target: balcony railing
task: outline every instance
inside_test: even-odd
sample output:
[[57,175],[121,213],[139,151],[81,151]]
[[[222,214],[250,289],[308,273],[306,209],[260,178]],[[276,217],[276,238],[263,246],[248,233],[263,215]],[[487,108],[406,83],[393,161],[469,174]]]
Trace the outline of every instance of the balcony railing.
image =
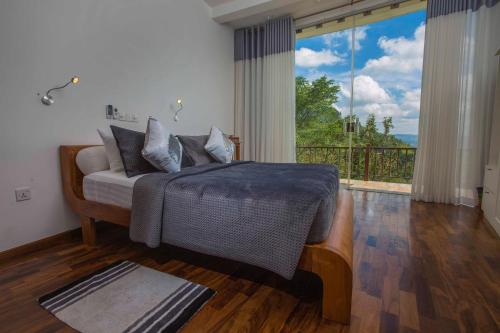
[[[357,179],[367,181],[378,181],[402,183],[411,183],[415,160],[416,148],[396,147],[352,147],[352,156],[351,175],[352,179]],[[332,164],[337,166],[339,170],[341,178],[347,178],[348,174],[348,167],[349,147],[335,146],[296,146],[297,163],[315,163]]]

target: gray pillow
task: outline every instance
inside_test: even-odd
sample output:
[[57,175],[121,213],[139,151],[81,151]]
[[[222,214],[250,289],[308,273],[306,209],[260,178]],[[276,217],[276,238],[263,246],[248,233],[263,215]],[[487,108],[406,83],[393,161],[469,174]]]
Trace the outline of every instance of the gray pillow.
[[145,135],[145,142],[142,151],[142,156],[154,166],[160,170],[168,172],[179,172],[181,168],[182,147],[177,138],[172,135],[163,127],[159,121],[151,117],[149,117],[147,128]]
[[232,141],[224,135],[224,133],[217,127],[213,126],[211,129],[210,136],[204,148],[214,159],[221,163],[231,163],[234,152],[234,145]]
[[204,148],[208,140],[209,135],[203,135],[199,136],[177,136],[181,143],[183,147],[183,151],[182,168],[186,167],[206,164],[216,162],[215,159],[208,154]]
[[117,144],[122,160],[127,177],[131,177],[142,174],[151,173],[158,170],[142,157],[141,151],[144,146],[145,137],[144,133],[118,127],[112,125],[110,127],[116,140]]

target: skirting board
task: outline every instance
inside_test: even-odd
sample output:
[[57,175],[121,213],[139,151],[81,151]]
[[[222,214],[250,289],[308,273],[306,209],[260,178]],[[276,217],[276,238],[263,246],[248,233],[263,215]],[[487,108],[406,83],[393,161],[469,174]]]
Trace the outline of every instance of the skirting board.
[[72,230],[67,231],[54,235],[32,242],[0,252],[0,262],[34,252],[43,249],[45,249],[58,244],[69,240],[73,240],[81,238],[81,228],[77,228]]
[[491,227],[496,234],[497,237],[500,238],[500,219],[497,217],[492,220],[494,221],[490,221],[485,217],[484,216],[484,220],[489,227]]

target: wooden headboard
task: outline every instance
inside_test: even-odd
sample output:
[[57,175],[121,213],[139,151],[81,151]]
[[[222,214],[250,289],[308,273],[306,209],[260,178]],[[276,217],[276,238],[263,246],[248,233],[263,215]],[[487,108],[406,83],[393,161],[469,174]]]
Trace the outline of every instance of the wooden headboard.
[[[83,195],[83,178],[84,176],[77,166],[76,163],[76,156],[81,149],[97,145],[62,145],[60,148],[60,157],[63,186],[64,193],[72,208],[77,211],[80,210],[81,201],[85,201]],[[232,140],[235,145],[235,149],[234,160],[240,160],[240,142],[239,137],[235,136],[228,137]]]
[[241,158],[241,145],[240,138],[237,136],[232,135],[228,138],[234,143],[235,147],[234,160],[240,160]]
[[[97,203],[85,200],[83,194],[83,175],[76,163],[76,157],[79,151],[85,148],[97,145],[62,145],[60,148],[60,157],[62,181],[64,194],[69,204],[74,211],[82,216],[90,216],[96,219],[107,221],[123,225],[127,225],[130,218],[130,210],[115,206]],[[235,149],[234,160],[240,160],[240,144],[239,137],[233,136],[229,136],[235,145]]]
[[[70,195],[80,199],[84,199],[83,194],[83,178],[84,176],[78,167],[76,163],[76,157],[79,151],[85,148],[95,146],[97,145],[64,145],[60,147],[60,157],[63,186],[66,196]],[[70,190],[70,193],[66,193],[66,190]]]

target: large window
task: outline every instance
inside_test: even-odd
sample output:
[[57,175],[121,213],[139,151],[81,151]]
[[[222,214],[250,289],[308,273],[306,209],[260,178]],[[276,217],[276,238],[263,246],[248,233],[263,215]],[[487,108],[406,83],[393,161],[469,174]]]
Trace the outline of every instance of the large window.
[[420,102],[420,90],[425,29],[425,5],[420,1],[410,1],[406,8],[389,7],[306,29],[299,33],[296,46],[297,104],[296,114],[297,134],[297,162],[333,163],[339,167],[343,179],[353,187],[371,187],[375,189],[409,192],[416,148],[418,143],[418,121]]

